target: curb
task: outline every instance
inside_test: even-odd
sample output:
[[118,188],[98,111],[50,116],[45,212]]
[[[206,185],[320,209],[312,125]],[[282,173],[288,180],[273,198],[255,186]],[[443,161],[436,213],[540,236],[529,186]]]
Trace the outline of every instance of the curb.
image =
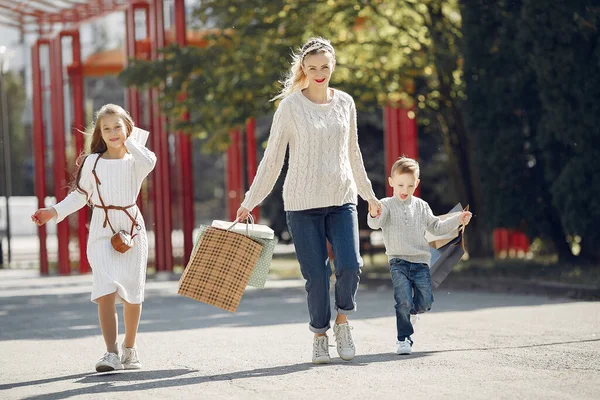
[[[568,284],[557,282],[547,282],[530,280],[496,277],[492,278],[470,277],[455,275],[450,275],[436,290],[438,291],[449,290],[476,291],[494,293],[537,295],[558,298],[567,298],[579,300],[594,301],[600,301],[600,287],[595,285]],[[361,284],[368,286],[392,286],[391,281],[388,276],[381,274],[364,274],[361,278]]]

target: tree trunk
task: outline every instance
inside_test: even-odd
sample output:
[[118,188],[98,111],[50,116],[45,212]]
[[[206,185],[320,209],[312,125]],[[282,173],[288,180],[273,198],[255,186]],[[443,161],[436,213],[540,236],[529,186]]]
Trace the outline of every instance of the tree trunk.
[[480,207],[482,203],[480,181],[479,175],[475,167],[473,146],[467,134],[462,111],[455,98],[452,94],[453,86],[453,72],[457,69],[458,55],[451,53],[449,44],[445,37],[446,33],[441,31],[444,26],[442,22],[444,17],[440,5],[431,3],[429,9],[429,28],[432,39],[432,54],[439,82],[440,102],[440,108],[438,112],[438,119],[443,134],[445,149],[451,161],[451,173],[456,190],[462,202],[470,205],[470,210],[477,214],[477,220],[473,220],[468,230],[471,233],[465,236],[470,255],[479,257],[490,256],[493,252],[491,234],[485,225],[484,210]]
[[584,236],[580,244],[581,246],[581,251],[579,255],[579,260],[585,263],[592,264],[597,266],[600,265],[600,246],[598,246],[598,238],[590,234]]

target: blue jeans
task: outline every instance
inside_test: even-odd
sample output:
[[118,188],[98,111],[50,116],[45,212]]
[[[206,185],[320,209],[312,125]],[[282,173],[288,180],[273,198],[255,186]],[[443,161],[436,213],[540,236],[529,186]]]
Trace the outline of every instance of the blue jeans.
[[339,314],[349,314],[356,309],[355,297],[359,281],[359,277],[363,263],[359,253],[359,241],[357,212],[355,204],[347,204],[340,206],[334,206],[298,211],[286,211],[286,218],[289,230],[292,237],[303,277],[306,281],[307,300],[310,320],[309,329],[316,333],[325,333],[330,327],[331,312],[329,290],[330,286],[331,266],[328,259],[327,240],[331,244],[334,256],[336,282],[335,283],[335,308]]
[[411,314],[423,313],[430,310],[433,302],[432,286],[429,266],[427,264],[413,263],[397,258],[390,259],[390,269],[394,291],[398,341],[403,341],[406,337],[412,342],[411,335],[415,332],[409,318]]

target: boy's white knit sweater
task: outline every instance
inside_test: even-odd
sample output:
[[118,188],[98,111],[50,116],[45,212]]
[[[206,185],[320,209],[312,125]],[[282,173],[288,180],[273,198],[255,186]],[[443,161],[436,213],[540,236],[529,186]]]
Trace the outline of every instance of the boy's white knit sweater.
[[311,101],[300,91],[295,92],[282,100],[274,115],[270,135],[266,149],[255,178],[241,205],[245,208],[251,210],[263,201],[273,188],[283,166],[287,146],[289,146],[289,157],[288,170],[283,189],[284,207],[286,211],[294,211],[341,205],[348,203],[357,203],[357,193],[365,200],[375,200],[376,198],[366,173],[358,143],[355,105],[351,96],[339,90],[333,90],[333,98],[328,104],[318,104]]
[[443,220],[434,215],[427,202],[415,196],[410,196],[408,200],[403,201],[396,196],[382,199],[382,212],[379,218],[374,218],[369,214],[367,222],[372,229],[382,229],[386,253],[389,259],[398,258],[415,263],[423,263],[429,265],[431,257],[429,246],[424,233],[428,231],[435,235],[444,235],[459,227],[460,223],[460,213]]

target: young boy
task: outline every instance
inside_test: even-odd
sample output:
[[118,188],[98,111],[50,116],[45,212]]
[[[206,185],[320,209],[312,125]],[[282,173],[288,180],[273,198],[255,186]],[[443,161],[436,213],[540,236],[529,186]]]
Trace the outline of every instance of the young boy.
[[433,302],[432,286],[429,265],[431,257],[428,243],[424,236],[426,231],[438,235],[442,235],[469,223],[472,215],[468,210],[444,220],[434,216],[427,202],[412,195],[419,184],[419,164],[411,158],[401,157],[393,164],[388,181],[394,192],[393,197],[382,199],[382,209],[379,217],[368,214],[368,225],[373,229],[382,229],[385,247],[389,262],[394,291],[397,326],[397,354],[411,354],[413,342],[411,336],[414,332],[411,316],[429,311]]

